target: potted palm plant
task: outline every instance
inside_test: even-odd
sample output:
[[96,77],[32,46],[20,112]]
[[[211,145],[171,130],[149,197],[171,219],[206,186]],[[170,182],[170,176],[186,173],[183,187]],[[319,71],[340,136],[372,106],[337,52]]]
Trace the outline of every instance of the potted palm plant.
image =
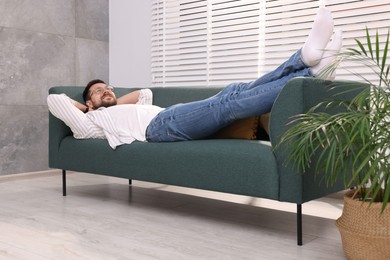
[[[357,47],[338,53],[336,60],[323,71],[324,76],[333,72],[336,68],[347,64],[357,63],[366,66],[375,73],[375,79],[369,79],[360,73],[350,72],[361,78],[363,82],[335,81],[329,86],[335,91],[341,86],[344,92],[347,84],[357,85],[366,85],[351,101],[337,100],[337,95],[331,100],[327,100],[310,109],[307,113],[299,115],[292,119],[291,126],[281,139],[281,143],[288,144],[290,148],[287,160],[304,173],[308,167],[315,167],[315,173],[325,181],[327,185],[332,185],[339,177],[343,178],[346,188],[354,187],[345,194],[343,214],[336,222],[340,232],[345,254],[350,259],[390,259],[390,210],[388,206],[390,195],[390,100],[389,73],[390,67],[387,62],[389,43],[389,32],[383,46],[377,31],[375,36],[371,37],[366,27],[365,44],[356,39]],[[337,113],[330,113],[326,112],[336,108],[342,110]],[[317,161],[314,166],[312,162],[315,156]]]

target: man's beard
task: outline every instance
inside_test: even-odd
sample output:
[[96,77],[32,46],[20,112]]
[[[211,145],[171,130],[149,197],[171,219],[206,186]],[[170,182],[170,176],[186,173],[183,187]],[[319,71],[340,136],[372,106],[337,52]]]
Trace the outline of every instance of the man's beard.
[[107,101],[102,100],[101,107],[107,107],[105,108],[116,105],[117,103],[117,102],[114,98],[113,100]]
[[113,106],[117,104],[117,100],[113,98],[114,99],[111,99],[107,101],[103,99],[102,99],[100,104],[98,105],[97,105],[93,102],[92,101],[93,109],[95,110],[101,107],[105,107],[105,108]]

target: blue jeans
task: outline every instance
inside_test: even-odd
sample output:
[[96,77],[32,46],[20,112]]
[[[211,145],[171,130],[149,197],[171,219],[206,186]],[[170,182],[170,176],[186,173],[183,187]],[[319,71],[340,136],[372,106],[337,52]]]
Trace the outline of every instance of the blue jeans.
[[146,131],[146,138],[148,142],[166,142],[181,141],[207,138],[222,128],[237,120],[266,113],[270,111],[275,100],[282,89],[291,78],[303,76],[304,77],[311,77],[312,75],[310,68],[304,64],[301,58],[301,50],[299,50],[276,69],[268,73],[254,81],[247,83],[236,83],[230,84],[214,96],[203,100],[182,104],[174,105],[160,112],[150,123]]

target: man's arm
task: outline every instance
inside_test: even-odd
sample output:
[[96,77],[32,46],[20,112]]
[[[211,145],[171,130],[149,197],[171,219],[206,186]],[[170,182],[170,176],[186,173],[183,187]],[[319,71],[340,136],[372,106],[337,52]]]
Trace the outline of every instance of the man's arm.
[[96,128],[87,117],[82,110],[82,107],[78,107],[83,104],[77,105],[74,100],[63,94],[50,94],[47,98],[48,107],[50,111],[53,115],[61,120],[70,127],[73,133],[75,138],[89,138],[94,137],[94,133],[96,132]]
[[80,110],[85,113],[87,111],[87,107],[86,105],[72,99],[71,100],[71,101],[73,104],[75,106]]
[[117,99],[117,104],[136,104],[138,102],[141,91],[139,90],[128,93],[122,96]]

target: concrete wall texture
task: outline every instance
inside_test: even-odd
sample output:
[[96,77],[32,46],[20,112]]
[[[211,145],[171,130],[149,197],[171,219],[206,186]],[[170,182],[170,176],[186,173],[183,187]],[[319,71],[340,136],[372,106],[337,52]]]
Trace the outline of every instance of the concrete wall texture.
[[50,87],[59,85],[64,86],[85,85],[90,79],[99,78],[108,81],[109,77],[109,0],[0,0],[0,175],[47,170],[48,166],[48,111],[46,103],[47,92]]

